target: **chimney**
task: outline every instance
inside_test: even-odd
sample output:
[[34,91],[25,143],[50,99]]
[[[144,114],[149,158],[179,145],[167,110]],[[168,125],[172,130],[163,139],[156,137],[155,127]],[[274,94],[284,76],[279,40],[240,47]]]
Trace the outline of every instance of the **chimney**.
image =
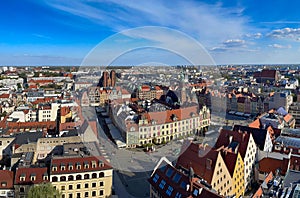
[[246,133],[245,131],[242,135],[242,142],[244,142],[246,134]]
[[207,170],[211,170],[212,166],[212,160],[208,158],[206,160],[206,168]]
[[231,143],[233,138],[233,136],[231,134],[229,137],[229,143]]

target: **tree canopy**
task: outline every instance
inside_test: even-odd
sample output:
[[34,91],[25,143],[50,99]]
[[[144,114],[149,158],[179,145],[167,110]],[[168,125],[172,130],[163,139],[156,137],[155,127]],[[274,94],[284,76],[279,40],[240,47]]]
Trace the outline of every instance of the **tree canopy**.
[[42,184],[33,186],[29,189],[28,196],[28,198],[52,198],[57,197],[57,198],[61,197],[61,196],[60,192],[53,187],[52,184],[48,183],[46,183]]

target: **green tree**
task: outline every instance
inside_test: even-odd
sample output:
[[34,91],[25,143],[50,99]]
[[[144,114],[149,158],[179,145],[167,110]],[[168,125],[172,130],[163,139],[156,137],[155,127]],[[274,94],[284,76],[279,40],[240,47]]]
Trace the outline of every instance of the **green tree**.
[[43,184],[32,186],[29,190],[28,194],[28,198],[57,198],[61,197],[61,193],[52,186],[52,184],[48,183],[43,183]]

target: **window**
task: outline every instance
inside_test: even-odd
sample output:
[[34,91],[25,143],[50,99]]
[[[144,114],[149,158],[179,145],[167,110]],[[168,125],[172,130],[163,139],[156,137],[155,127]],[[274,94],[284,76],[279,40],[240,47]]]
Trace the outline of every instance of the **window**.
[[68,197],[71,198],[74,196],[70,193]]
[[80,192],[79,194],[78,192],[76,198],[80,198],[81,196]]
[[102,180],[100,183],[100,186],[104,186],[104,182]]
[[96,187],[96,183],[92,183],[92,187]]
[[23,174],[20,176],[20,181],[25,181],[25,176],[27,175]]
[[171,177],[172,173],[173,175],[174,170],[172,168],[168,168],[167,173],[166,171],[166,176],[169,177]]
[[177,192],[175,196],[175,198],[181,198],[182,197],[181,193]]
[[69,175],[68,177],[68,181],[73,181],[74,180],[74,176],[73,175]]
[[76,180],[81,180],[82,178],[82,176],[80,175],[76,175]]
[[81,184],[77,184],[77,189],[80,189],[81,188]]
[[159,185],[160,188],[163,189],[166,183],[166,181],[165,180],[161,180],[161,181]]
[[84,169],[88,169],[89,167],[89,166],[88,162],[84,162]]
[[89,174],[85,174],[84,177],[84,179],[89,179]]
[[100,172],[99,174],[99,178],[105,177],[104,176],[104,172]]
[[181,177],[182,176],[178,173],[177,172],[173,178],[173,181],[176,183],[178,183]]
[[104,191],[102,190],[100,190],[99,193],[100,196],[104,195]]
[[65,176],[61,176],[60,179],[60,181],[66,181],[66,177]]
[[89,192],[85,192],[85,193],[84,197],[88,197],[89,196]]
[[154,183],[158,183],[157,182],[159,178],[159,175],[156,173],[153,178]]
[[52,169],[52,171],[57,171],[57,166],[53,166]]
[[96,195],[96,191],[92,191],[92,196],[95,197]]
[[92,176],[92,178],[97,178],[97,174],[95,173],[93,173]]
[[65,190],[65,186],[61,186],[61,190]]
[[73,185],[69,185],[69,190],[72,190],[73,189]]
[[173,188],[174,187],[168,186],[168,188],[166,192],[167,195],[170,196],[171,196],[173,189]]
[[24,187],[20,187],[20,192],[23,193],[25,192],[25,188]]
[[199,189],[195,189],[193,192],[193,195],[197,197],[199,193]]
[[87,183],[85,183],[85,188],[88,188],[89,186],[89,184]]

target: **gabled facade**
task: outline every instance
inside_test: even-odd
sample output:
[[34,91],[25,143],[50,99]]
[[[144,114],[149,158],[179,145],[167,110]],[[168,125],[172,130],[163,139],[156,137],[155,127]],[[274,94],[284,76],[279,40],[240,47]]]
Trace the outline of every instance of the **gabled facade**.
[[176,168],[182,168],[186,170],[193,169],[195,173],[209,184],[211,185],[213,189],[221,195],[226,196],[234,195],[234,188],[232,184],[233,179],[232,178],[221,155],[221,152],[216,150],[192,143],[179,157],[177,161]]

